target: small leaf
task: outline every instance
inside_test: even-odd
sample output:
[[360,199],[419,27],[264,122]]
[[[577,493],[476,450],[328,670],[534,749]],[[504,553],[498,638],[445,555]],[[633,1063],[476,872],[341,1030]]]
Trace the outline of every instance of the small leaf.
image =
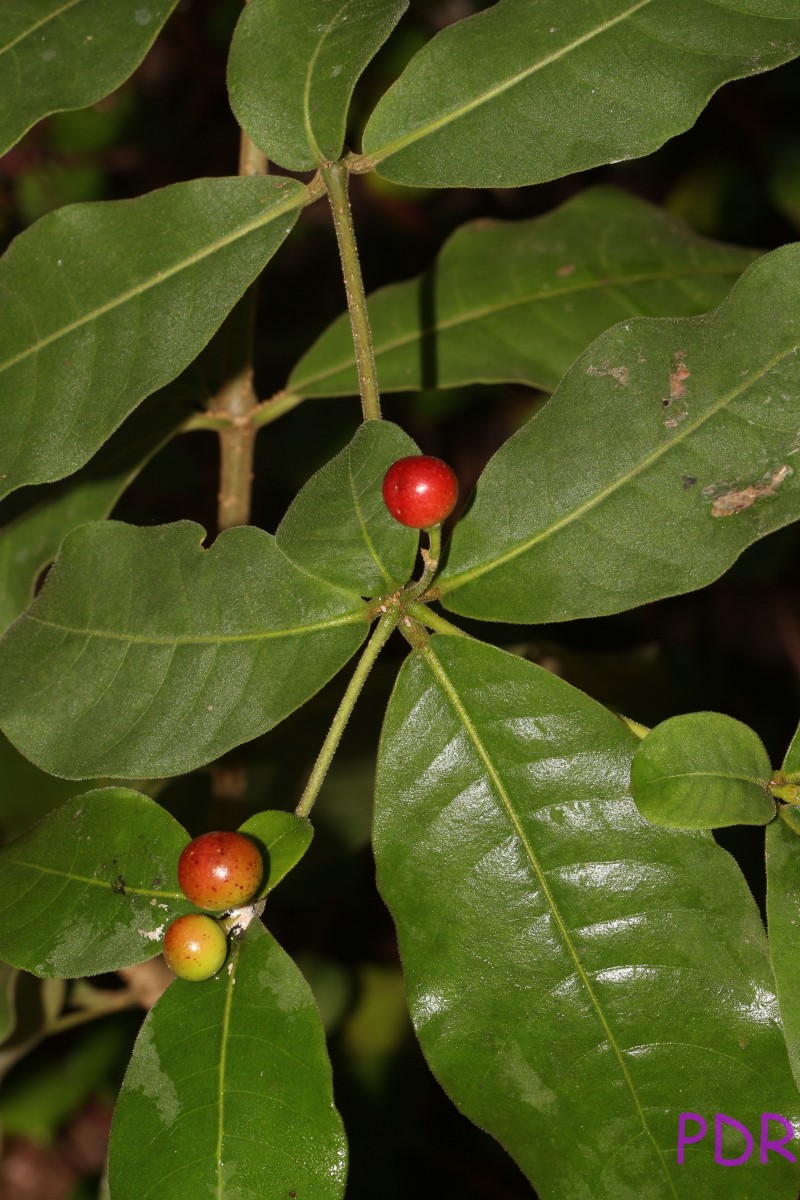
[[448,26],[419,51],[376,107],[364,133],[364,153],[385,178],[410,186],[509,187],[537,183],[594,166],[647,154],[693,124],[714,91],[727,81],[756,74],[790,60],[800,52],[800,22],[793,0],[752,0],[746,15],[743,4],[698,4],[691,0],[580,0],[565,7],[564,0],[500,0],[488,10]]
[[798,967],[798,932],[800,928],[800,835],[783,821],[775,820],[767,827],[766,848],[767,882],[767,911],[769,938],[773,969],[775,974],[782,1022],[790,1060],[798,1086],[800,1086],[800,971]]
[[119,86],[141,62],[178,0],[62,0],[23,0],[0,6],[0,94],[4,98],[0,112],[0,155],[6,152],[36,121],[48,114],[92,105]]
[[189,771],[268,730],[308,699],[344,665],[366,636],[365,606],[358,598],[303,573],[282,554],[269,534],[249,526],[225,531],[208,551],[202,548],[203,529],[190,522],[142,529],[116,522],[88,524],[68,535],[40,596],[0,641],[0,724],[11,741],[40,768],[67,777],[160,778]]
[[[698,237],[670,215],[610,187],[589,188],[547,215],[519,222],[480,220],[464,225],[448,240],[432,268],[421,277],[383,288],[368,298],[378,373],[382,392],[512,381],[552,392],[571,364],[593,339],[614,323],[631,316],[692,316],[720,302],[753,257],[751,252]],[[286,389],[299,397],[359,394],[349,317],[346,313],[330,325],[293,370]]]
[[288,234],[306,194],[302,184],[290,179],[241,178],[196,180],[168,187],[134,200],[69,205],[42,219],[14,241],[0,262],[0,405],[4,413],[4,435],[0,446],[0,498],[23,484],[57,480],[81,467],[144,397],[173,379],[194,358]]
[[793,777],[800,781],[800,724],[799,724],[785,757],[782,767],[783,773],[788,777]]
[[278,0],[250,0],[236,27],[231,47],[228,74],[231,108],[249,136],[275,163],[290,170],[302,171],[340,158],[343,145],[348,108],[357,79],[393,29],[408,6],[406,0]]
[[415,563],[418,533],[402,526],[388,513],[380,488],[387,469],[398,458],[419,453],[418,447],[397,425],[384,421],[373,420],[362,424],[349,445],[312,477],[293,501],[275,535],[278,546],[291,560],[315,576],[364,596],[383,594],[407,583]]
[[308,820],[292,813],[280,810],[266,810],[255,814],[239,827],[240,832],[246,834],[258,843],[264,856],[264,880],[256,898],[266,896],[304,856],[313,839],[313,828]]
[[762,742],[753,729],[727,716],[710,711],[673,717],[656,726],[641,743],[634,756],[631,771],[631,794],[641,814],[652,823],[669,828],[710,829],[738,824],[759,825],[771,821],[775,814],[775,804],[767,788],[772,774],[770,761]]
[[206,1196],[283,1200],[293,1194],[304,1200],[339,1200],[344,1191],[347,1151],[341,1120],[333,1104],[330,1069],[319,1015],[310,990],[297,968],[256,919],[233,949],[227,966],[215,978],[200,984],[176,980],[148,1015],[137,1040],[115,1112],[111,1139],[109,1173],[113,1200],[143,1200],[142,1179],[147,1179],[149,1193],[164,1200]]
[[[690,1147],[682,1166],[674,1159],[679,1112],[723,1112],[758,1130],[761,1112],[780,1112],[796,1125],[800,1101],[789,1069],[760,914],[737,866],[707,833],[658,829],[643,820],[626,794],[630,762],[639,741],[612,713],[540,667],[471,639],[436,635],[404,663],[389,705],[378,755],[374,841],[379,887],[397,926],[412,1018],[429,1066],[462,1112],[501,1141],[530,1178],[542,1200],[567,1197],[731,1200],[731,1176],[715,1164],[710,1146]],[[798,1170],[775,1155],[763,1166],[756,1155],[738,1169],[735,1194],[795,1200]]]
[[17,840],[0,849],[0,957],[38,976],[78,977],[110,971],[154,957],[159,952],[164,929],[171,920],[192,908],[177,886],[177,859],[189,839],[181,824],[147,796],[122,788],[105,788],[73,798]]
[[750,543],[800,517],[800,477],[793,466],[800,441],[800,243],[765,256],[748,269],[719,308],[704,316],[674,320],[633,319],[607,330],[574,364],[551,399],[490,461],[479,482],[474,503],[456,527],[445,569],[436,581],[448,609],[488,620],[544,622],[611,613],[701,586],[718,577]]

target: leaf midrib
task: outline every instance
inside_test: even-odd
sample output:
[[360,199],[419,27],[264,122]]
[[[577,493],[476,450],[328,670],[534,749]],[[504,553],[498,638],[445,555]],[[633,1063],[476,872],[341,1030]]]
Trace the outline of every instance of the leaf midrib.
[[141,636],[111,631],[72,627],[40,618],[30,613],[25,613],[21,619],[35,622],[43,626],[78,636],[123,642],[129,644],[178,646],[189,645],[213,645],[221,643],[236,643],[277,639],[282,637],[297,636],[365,621],[364,611],[360,610],[303,626],[287,627],[282,629],[243,634],[163,637]]
[[325,157],[318,143],[312,127],[310,96],[314,71],[318,59],[327,40],[334,31],[342,13],[351,6],[352,0],[345,0],[332,18],[319,40],[309,61],[306,73],[303,96],[303,118],[306,135],[312,153],[318,162],[322,162]]
[[53,11],[37,21],[26,29],[15,38],[4,46],[0,46],[0,56],[14,48],[14,47],[50,22],[61,16],[65,12],[83,2],[83,0],[68,0],[61,7]]
[[[65,870],[48,867],[37,863],[19,859],[3,854],[2,861],[23,868],[33,870],[77,883],[113,891],[113,886],[109,881],[80,875]],[[124,884],[124,894],[140,895],[149,898],[160,898],[176,900],[186,900],[181,892],[168,892],[159,890],[129,886]]]
[[598,1017],[609,1045],[616,1059],[644,1130],[655,1151],[674,1200],[679,1200],[666,1160],[650,1127],[633,1080],[603,1008],[580,958],[568,928],[548,884],[546,877],[503,783],[457,691],[436,654],[430,641],[421,654],[427,666],[444,691],[466,731],[489,776],[491,783],[507,814],[523,848],[581,982]]
[[440,595],[446,595],[520,556],[582,517],[652,466],[735,400],[782,361],[796,352],[798,346],[794,345],[771,358],[759,371],[750,375],[739,385],[726,393],[695,420],[683,422],[669,440],[663,443],[636,465],[547,527],[500,554],[464,571],[437,580]]

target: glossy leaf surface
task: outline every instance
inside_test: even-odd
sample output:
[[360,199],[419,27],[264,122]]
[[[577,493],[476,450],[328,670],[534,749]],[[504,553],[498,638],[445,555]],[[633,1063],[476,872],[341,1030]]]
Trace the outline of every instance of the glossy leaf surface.
[[800,834],[779,818],[768,825],[766,843],[767,887],[767,912],[771,957],[776,980],[781,1016],[790,1060],[797,1082],[800,1087],[800,969],[798,965],[798,943],[800,939]]
[[392,31],[408,5],[405,0],[263,0],[250,0],[238,23],[231,47],[228,76],[231,105],[239,122],[258,147],[283,168],[300,171],[313,168],[323,161],[336,161],[341,154],[350,99],[359,75]]
[[800,1107],[777,1018],[777,1004],[759,912],[735,863],[706,833],[659,830],[642,820],[626,793],[630,761],[638,741],[618,718],[550,673],[500,650],[467,639],[437,636],[405,662],[387,712],[378,762],[374,841],[380,888],[397,926],[412,1016],[424,1052],[436,1076],[463,1112],[500,1140],[527,1173],[542,1199],[641,1200],[742,1200],[753,1195],[794,1200],[798,1171],[780,1158],[726,1172],[715,1165],[711,1147],[697,1147],[678,1167],[675,1154],[678,1113],[723,1111],[756,1128],[761,1111],[780,1111],[793,1121]]
[[403,184],[430,186],[506,187],[537,183],[597,165],[645,155],[693,124],[712,93],[726,81],[767,70],[800,54],[800,19],[796,7],[787,13],[789,0],[761,1],[758,14],[741,12],[742,5],[688,0],[544,0],[500,0],[488,10],[447,27],[418,53],[375,109],[364,134],[364,152],[386,178]]
[[775,816],[775,804],[767,787],[772,775],[771,763],[761,740],[751,728],[732,718],[712,711],[679,715],[662,722],[649,733],[636,751],[631,768],[631,794],[641,814],[654,824],[672,828],[709,829],[738,824],[766,824]]
[[98,974],[143,961],[158,954],[165,927],[172,919],[193,908],[179,890],[176,873],[178,857],[190,838],[175,819],[147,796],[122,788],[106,788],[73,798],[21,837],[0,849],[0,955],[4,960],[40,976],[76,977]]
[[750,543],[800,516],[800,479],[795,466],[800,445],[800,243],[767,254],[748,269],[721,306],[705,316],[675,320],[634,319],[609,329],[577,360],[549,402],[491,460],[479,481],[474,504],[456,527],[445,569],[438,580],[446,608],[490,620],[537,622],[606,614],[704,585],[720,575]]
[[294,562],[312,574],[365,597],[385,593],[406,583],[413,569],[418,541],[417,532],[402,526],[388,513],[380,488],[388,467],[399,458],[419,453],[418,447],[398,426],[386,421],[373,420],[363,423],[347,447],[309,480],[289,508],[275,535],[278,546]]
[[4,416],[4,434],[0,448],[0,497],[24,484],[56,480],[81,467],[144,397],[171,380],[193,359],[290,231],[305,193],[301,183],[286,179],[239,178],[196,180],[171,186],[134,200],[71,205],[45,217],[18,237],[0,261],[0,403]]
[[203,529],[190,522],[141,529],[114,521],[83,526],[68,537],[38,599],[0,641],[0,723],[10,740],[39,767],[66,777],[156,778],[187,772],[269,729],[315,693],[353,654],[368,631],[362,604],[352,596],[307,575],[285,558],[270,535],[251,526],[225,531],[209,550],[202,549]]
[[0,155],[4,152],[37,121],[49,113],[88,106],[112,91],[126,79],[144,57],[178,0],[45,0],[16,0],[0,5],[0,94],[4,98],[0,112]]
[[266,896],[304,856],[311,843],[314,831],[310,821],[287,811],[277,810],[266,810],[255,814],[239,827],[240,832],[247,834],[259,844],[264,858],[264,879],[256,898]]
[[[484,220],[466,223],[447,241],[434,266],[424,276],[378,290],[368,298],[379,380],[383,392],[464,385],[469,383],[515,381],[552,392],[571,364],[593,339],[614,323],[633,316],[692,316],[718,304],[753,257],[750,252],[700,238],[668,214],[611,187],[590,188],[547,215],[514,223]],[[300,396],[359,394],[349,317],[345,313],[322,334],[291,374],[286,388]]]
[[319,1014],[310,991],[298,969],[257,920],[252,922],[219,975],[201,984],[176,980],[149,1014],[140,1032],[115,1112],[110,1151],[110,1181],[113,1200],[183,1200],[191,1196],[237,1197],[243,1200],[284,1200],[293,1194],[306,1200],[338,1200],[344,1193],[347,1153],[342,1124],[333,1104],[330,1069]]

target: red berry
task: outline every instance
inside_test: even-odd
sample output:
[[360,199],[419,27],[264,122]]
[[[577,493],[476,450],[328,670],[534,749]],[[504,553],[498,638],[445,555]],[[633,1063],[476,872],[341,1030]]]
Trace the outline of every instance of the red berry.
[[227,955],[227,939],[220,925],[210,917],[199,913],[183,915],[170,924],[163,939],[162,950],[166,963],[176,976],[191,981],[201,981],[211,978],[222,966]]
[[432,456],[419,455],[401,458],[391,465],[384,478],[382,489],[383,498],[390,513],[400,524],[419,529],[429,528],[441,523],[453,511],[458,495],[458,481],[452,469],[442,460]]
[[258,848],[248,837],[236,832],[209,832],[196,838],[183,850],[178,863],[178,879],[180,887],[188,899],[199,908],[214,912],[222,912],[248,902],[258,890],[263,877],[263,860]]

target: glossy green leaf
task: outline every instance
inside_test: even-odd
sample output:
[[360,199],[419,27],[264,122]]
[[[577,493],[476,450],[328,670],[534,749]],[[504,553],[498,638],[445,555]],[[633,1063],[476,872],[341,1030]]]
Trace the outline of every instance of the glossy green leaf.
[[800,445],[800,243],[767,254],[748,269],[719,308],[704,316],[676,320],[634,319],[607,330],[577,360],[549,402],[491,460],[479,481],[475,501],[455,530],[446,566],[438,582],[448,609],[489,620],[541,622],[612,613],[704,585],[719,576],[751,542],[800,517],[800,477],[795,466]]
[[257,842],[264,857],[264,880],[256,898],[266,896],[304,856],[311,843],[314,831],[310,821],[287,811],[277,810],[265,810],[250,817],[239,829]]
[[581,1196],[598,1200],[730,1200],[753,1196],[794,1200],[799,1171],[775,1156],[766,1167],[753,1160],[731,1173],[715,1165],[712,1146],[689,1147],[684,1165],[675,1163],[679,1112],[726,1113],[757,1129],[761,1111],[781,1112],[794,1122],[800,1109],[777,1017],[777,1005],[760,915],[739,869],[707,833],[657,829],[643,820],[626,794],[631,757],[639,741],[616,716],[552,674],[523,660],[468,638],[437,636],[404,663],[386,715],[379,753],[374,838],[379,885],[397,926],[412,1016],[424,1053],[436,1076],[464,1114],[499,1139],[529,1176],[542,1200]]
[[64,537],[79,525],[108,516],[118,499],[150,459],[186,419],[186,411],[176,407],[151,409],[147,407],[136,412],[89,464],[73,477],[56,486],[43,485],[26,496],[21,491],[17,497],[29,503],[0,529],[0,634],[4,631],[32,600],[38,576],[53,559]]
[[111,92],[127,78],[144,57],[178,0],[16,0],[0,5],[0,94],[4,98],[0,112],[0,154],[5,153],[35,122],[49,113],[88,106]]
[[110,1179],[112,1200],[177,1200],[205,1196],[245,1200],[285,1200],[293,1195],[304,1200],[338,1200],[344,1193],[347,1153],[341,1120],[333,1104],[330,1069],[320,1019],[310,991],[297,968],[257,920],[252,922],[219,975],[201,984],[176,980],[150,1013],[141,1030],[115,1112],[110,1151]]
[[112,521],[82,526],[67,538],[42,592],[0,642],[0,724],[11,741],[39,767],[66,777],[159,778],[192,770],[272,727],[316,692],[354,653],[368,632],[362,602],[298,569],[282,554],[269,534],[250,526],[225,531],[208,551],[203,549],[204,530],[191,522],[142,529]]
[[189,838],[181,824],[147,796],[122,788],[105,788],[73,798],[18,839],[0,849],[0,955],[6,961],[39,976],[77,977],[111,971],[156,956],[167,923],[192,908],[177,885],[177,860]]
[[249,0],[236,28],[230,51],[228,78],[231,105],[238,120],[255,144],[281,167],[299,171],[313,168],[323,161],[335,161],[341,156],[349,104],[357,79],[393,29],[408,6],[406,0],[278,0]]
[[711,712],[681,714],[657,725],[641,743],[634,756],[631,769],[631,794],[641,814],[655,824],[671,828],[709,829],[738,824],[766,824],[775,816],[775,804],[767,788],[773,770],[762,741],[752,729],[731,717]]
[[407,583],[417,554],[418,532],[402,526],[389,514],[382,497],[381,484],[388,467],[400,457],[419,453],[418,447],[399,427],[389,422],[374,420],[363,423],[347,447],[311,478],[292,503],[276,533],[277,545],[292,561],[315,576],[364,596],[383,594]]
[[[573,361],[593,339],[615,322],[634,316],[691,316],[717,305],[753,257],[750,252],[698,237],[673,217],[615,188],[599,187],[586,190],[551,213],[525,221],[505,222],[482,220],[463,225],[445,245],[434,266],[421,277],[380,289],[368,299],[379,379],[384,392],[507,381],[519,382],[552,392]],[[286,389],[300,397],[359,394],[349,317],[345,313],[322,334],[291,374]]]
[[759,15],[742,13],[743,5],[677,0],[554,0],[501,0],[486,11],[451,25],[420,50],[375,109],[364,134],[364,153],[385,178],[404,184],[428,186],[509,187],[541,182],[597,165],[645,155],[692,125],[714,91],[728,80],[758,74],[800,54],[800,18],[795,7],[788,20],[788,0],[762,1]]
[[767,913],[771,959],[776,980],[781,1017],[790,1060],[798,1086],[800,1086],[800,966],[798,962],[798,945],[800,941],[800,835],[782,820],[775,820],[767,827],[766,846],[767,888]]
[[14,241],[0,262],[0,405],[5,419],[0,446],[0,498],[23,484],[56,480],[81,467],[144,397],[170,381],[193,359],[290,231],[306,193],[300,183],[289,179],[241,178],[196,180],[171,186],[134,200],[71,205],[43,218]]

